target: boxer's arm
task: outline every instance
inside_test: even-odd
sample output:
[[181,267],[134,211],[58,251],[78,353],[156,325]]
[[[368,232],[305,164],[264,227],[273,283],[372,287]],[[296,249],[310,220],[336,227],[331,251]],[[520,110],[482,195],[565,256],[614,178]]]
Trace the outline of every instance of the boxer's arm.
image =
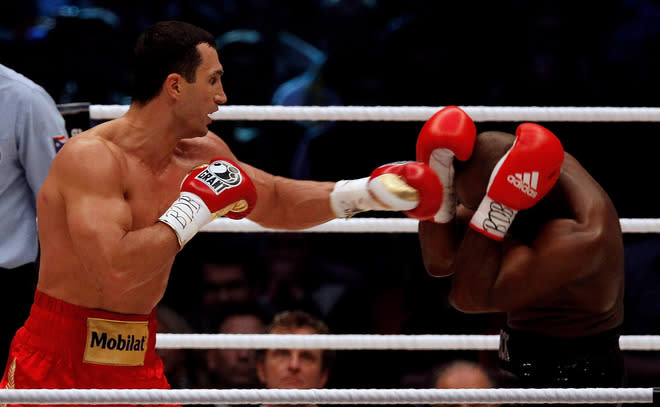
[[131,210],[125,197],[122,182],[122,163],[104,142],[96,139],[78,139],[73,138],[53,161],[53,175],[57,178],[58,190],[64,201],[66,219],[73,247],[88,272],[92,273],[108,295],[117,295],[149,280],[168,266],[179,249],[176,239],[168,226],[155,220],[151,226],[135,229]]
[[258,199],[254,209],[247,218],[265,227],[288,230],[296,230],[308,228],[327,222],[338,217],[331,205],[330,196],[337,183],[305,180],[296,180],[271,174],[243,162],[236,158],[227,145],[216,135],[210,132],[208,140],[214,144],[215,155],[236,161],[251,179],[256,187]]
[[347,218],[356,213],[368,211],[400,211],[414,219],[427,219],[433,216],[441,205],[443,189],[440,180],[430,167],[421,162],[399,162],[378,167],[367,177],[354,180],[344,180],[336,182],[323,182],[296,180],[270,175],[252,167],[252,178],[257,188],[259,197],[255,209],[249,217],[263,226],[280,229],[297,229],[308,228],[336,218]]
[[420,243],[422,257],[427,273],[435,277],[446,277],[454,274],[454,267],[456,253],[468,224],[474,212],[459,203],[456,208],[456,217],[449,222],[441,224],[430,221],[423,221],[419,223],[418,230],[418,235]]
[[247,218],[265,227],[290,230],[303,229],[318,225],[336,218],[330,205],[329,196],[335,184],[334,182],[324,182],[304,180],[296,180],[271,174],[257,168],[239,160],[220,137],[210,131],[206,140],[210,142],[216,156],[228,158],[238,163],[250,178],[256,188],[258,197],[256,205]]
[[[506,312],[528,306],[561,287],[586,278],[607,268],[612,270],[622,267],[622,253],[620,245],[620,228],[617,215],[605,193],[575,160],[567,155],[560,186],[562,195],[573,210],[573,217],[552,220],[545,224],[529,246],[509,238],[500,244],[490,239],[486,239],[472,229],[468,230],[456,255],[454,266],[455,273],[450,301],[459,309],[466,312]],[[603,292],[602,308],[611,307],[610,301],[615,295]],[[604,290],[609,287],[597,287]]]
[[334,186],[334,182],[322,182],[303,180],[297,180],[271,175],[256,169],[258,176],[254,183],[257,188],[259,199],[249,218],[265,227],[296,230],[312,227],[336,218],[330,204],[329,196]]
[[420,221],[418,227],[418,234],[423,262],[426,270],[428,274],[434,277],[445,277],[453,274],[454,257],[458,243],[456,222],[452,221],[445,223],[436,223],[432,221]]

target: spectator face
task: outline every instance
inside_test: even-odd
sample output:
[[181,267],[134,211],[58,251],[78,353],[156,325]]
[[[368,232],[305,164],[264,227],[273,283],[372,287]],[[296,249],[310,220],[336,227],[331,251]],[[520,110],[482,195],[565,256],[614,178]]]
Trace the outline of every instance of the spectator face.
[[[207,361],[209,369],[215,377],[218,385],[221,385],[227,388],[252,388],[257,387],[259,382],[257,378],[256,369],[256,353],[254,349],[214,349],[207,352]],[[220,327],[219,333],[230,334],[260,334],[264,332],[265,326],[258,318],[252,315],[237,315],[228,317]]]
[[[322,360],[323,351],[319,349],[267,349],[263,361],[257,362],[257,371],[260,379],[267,389],[306,389],[321,388],[325,386],[329,373],[323,369]],[[305,327],[290,329],[276,328],[270,334],[316,334],[315,330]]]

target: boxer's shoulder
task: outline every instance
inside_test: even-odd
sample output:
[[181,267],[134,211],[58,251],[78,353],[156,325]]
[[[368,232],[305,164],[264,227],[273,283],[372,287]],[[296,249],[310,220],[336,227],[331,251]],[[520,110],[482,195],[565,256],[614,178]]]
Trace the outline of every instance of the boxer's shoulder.
[[237,160],[228,145],[217,135],[208,131],[207,136],[189,139],[184,139],[178,142],[174,152],[175,156],[181,159],[188,160],[197,164],[207,162],[216,157]]
[[71,138],[70,142],[65,143],[66,148],[62,148],[55,157],[51,165],[50,175],[57,183],[71,186],[74,180],[88,184],[108,183],[110,178],[121,179],[128,167],[128,159],[125,153],[115,144],[92,133],[84,134],[82,133]]

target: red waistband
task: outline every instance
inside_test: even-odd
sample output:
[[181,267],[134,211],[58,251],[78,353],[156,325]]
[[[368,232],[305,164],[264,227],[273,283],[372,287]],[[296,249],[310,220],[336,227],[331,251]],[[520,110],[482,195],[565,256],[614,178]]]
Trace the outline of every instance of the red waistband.
[[69,356],[80,360],[85,348],[87,337],[87,324],[88,318],[95,318],[116,321],[144,321],[148,322],[147,360],[151,355],[155,355],[155,346],[157,327],[157,323],[155,315],[155,309],[148,315],[122,314],[78,306],[49,296],[37,290],[30,314],[21,331],[19,331],[18,337],[29,345],[44,351],[62,356]]

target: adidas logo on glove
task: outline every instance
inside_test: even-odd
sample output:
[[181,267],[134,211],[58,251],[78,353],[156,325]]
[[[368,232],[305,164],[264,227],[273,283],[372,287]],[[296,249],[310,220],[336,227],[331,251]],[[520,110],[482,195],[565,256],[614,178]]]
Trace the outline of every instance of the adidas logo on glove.
[[535,171],[531,172],[517,173],[508,175],[507,180],[508,182],[524,193],[533,198],[536,198],[537,194],[538,180],[539,176],[539,172]]

